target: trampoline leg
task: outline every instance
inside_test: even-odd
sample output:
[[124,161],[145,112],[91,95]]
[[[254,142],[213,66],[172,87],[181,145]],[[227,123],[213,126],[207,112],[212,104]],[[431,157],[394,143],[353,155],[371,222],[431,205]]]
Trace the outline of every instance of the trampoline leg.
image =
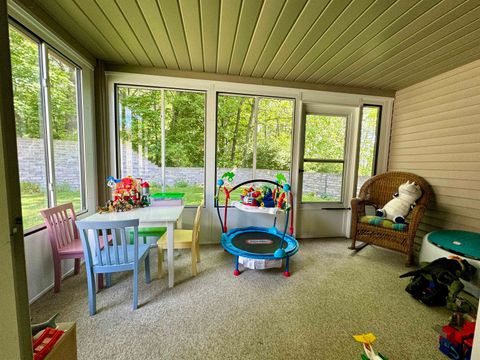
[[238,268],[239,264],[239,258],[237,255],[235,258],[235,269],[233,274],[235,275],[233,276],[239,276],[240,274],[240,272]]
[[290,275],[289,268],[289,256],[286,257],[285,270],[283,274],[286,277],[290,277],[291,273]]

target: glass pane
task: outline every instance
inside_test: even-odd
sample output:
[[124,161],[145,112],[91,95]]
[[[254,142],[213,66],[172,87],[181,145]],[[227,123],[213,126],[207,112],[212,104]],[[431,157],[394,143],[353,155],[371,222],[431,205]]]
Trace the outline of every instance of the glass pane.
[[[234,183],[236,184],[253,178],[253,146],[255,127],[254,120],[254,105],[255,99],[250,97],[219,95],[217,101],[217,180],[225,173],[234,170],[235,174]],[[219,204],[224,204],[225,198],[222,191],[219,200]]]
[[290,175],[291,154],[292,138],[292,132],[294,108],[294,100],[288,100],[269,98],[262,98],[259,100],[257,125],[256,177],[264,179],[274,180],[277,173],[283,173],[288,182]]
[[124,87],[118,87],[117,94],[118,103],[117,120],[119,124],[120,147],[121,161],[120,173],[121,177],[125,177],[129,175],[141,178],[150,183],[152,193],[162,191],[162,146],[161,113],[162,101],[161,90],[143,89]]
[[53,139],[55,180],[56,198],[57,204],[62,204],[68,202],[72,202],[76,211],[78,211],[85,208],[81,198],[83,183],[81,168],[81,158],[79,138],[78,100],[77,87],[77,69],[53,52],[48,51],[48,60],[50,100],[50,108],[51,128]]
[[376,152],[377,138],[377,132],[380,120],[381,108],[380,106],[363,106],[363,114],[361,124],[361,129],[360,144],[357,186],[357,194],[364,182],[373,175],[375,170],[374,168]]
[[10,26],[9,30],[12,70],[12,74],[17,140],[18,158],[20,178],[23,225],[25,230],[44,222],[38,210],[48,207],[48,199],[46,183],[46,161],[40,89],[39,45],[14,28]]
[[205,145],[205,93],[165,90],[165,125],[166,147],[166,185],[168,191],[185,193],[185,204],[199,206],[204,196],[204,179],[205,173],[204,169]]
[[324,115],[308,114],[306,117],[305,140],[304,158],[315,159],[328,159],[343,160],[344,158],[346,127],[347,118],[342,116],[330,116]]
[[341,202],[342,198],[343,174],[343,164],[339,163],[318,163],[304,162],[304,168],[302,190],[302,202]]

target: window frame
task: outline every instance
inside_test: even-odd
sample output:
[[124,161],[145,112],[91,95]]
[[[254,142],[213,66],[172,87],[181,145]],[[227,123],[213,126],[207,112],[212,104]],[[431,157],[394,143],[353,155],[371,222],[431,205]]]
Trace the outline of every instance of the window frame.
[[[75,69],[76,89],[76,100],[78,143],[79,158],[80,190],[80,209],[74,213],[79,216],[88,212],[86,182],[86,168],[85,151],[83,97],[83,68],[46,41],[10,16],[8,22],[9,26],[19,33],[38,45],[39,86],[40,88],[40,116],[39,120],[42,126],[45,163],[45,169],[47,200],[47,207],[57,206],[57,194],[55,176],[55,165],[54,161],[55,157],[53,145],[52,122],[49,110],[51,103],[50,95],[49,72],[49,65],[48,54],[50,52],[64,61]],[[41,223],[24,229],[24,237],[40,231],[46,228],[45,224]]]
[[378,114],[375,135],[376,136],[374,150],[371,177],[378,173],[378,164],[380,141],[381,130],[382,122],[382,115],[384,110],[384,106],[380,104],[368,103],[367,102],[360,105],[360,109],[358,129],[357,138],[357,144],[355,152],[355,164],[353,184],[353,197],[357,197],[360,189],[357,190],[359,173],[360,156],[361,140],[364,109],[370,107],[378,109]]
[[[115,167],[115,175],[118,179],[121,175],[122,168],[121,165],[121,152],[120,129],[118,119],[118,104],[118,87],[124,87],[135,88],[143,90],[168,91],[179,91],[196,93],[200,93],[204,95],[204,125],[203,138],[204,142],[203,149],[204,153],[203,178],[203,207],[206,207],[206,175],[207,129],[207,100],[208,92],[205,90],[199,90],[184,88],[180,88],[159,86],[135,84],[119,82],[113,82],[113,88],[114,92],[113,97],[113,103],[114,109],[113,113],[114,127]],[[164,134],[165,128],[164,129],[165,124],[164,117],[165,112],[162,105],[162,134]],[[163,184],[165,184],[164,158],[162,156],[162,174]],[[165,136],[162,136],[162,154],[165,150]],[[195,205],[184,205],[185,208],[197,208],[200,204]]]
[[[305,121],[304,138],[306,138],[307,124],[307,117],[310,115],[316,116],[339,117],[345,119],[345,131],[344,136],[343,159],[327,159],[305,158],[305,142],[303,145],[303,154],[301,161],[302,167],[298,170],[304,174],[305,163],[334,164],[342,164],[342,169],[340,199],[337,201],[303,201],[303,197],[304,193],[302,188],[300,201],[299,201],[301,205],[315,204],[326,205],[324,204],[339,205],[344,204],[345,196],[345,186],[346,168],[348,165],[347,161],[348,151],[348,145],[350,126],[351,119],[349,114],[339,113],[324,111],[319,111],[315,112],[311,112],[305,113]],[[302,187],[304,183],[302,174]]]
[[[261,98],[271,99],[288,100],[293,102],[291,131],[290,152],[290,163],[289,170],[290,186],[292,182],[294,159],[294,140],[296,132],[295,125],[297,105],[297,99],[293,97],[272,95],[249,93],[222,91],[215,91],[215,142],[214,140],[215,148],[215,159],[214,163],[215,167],[215,172],[214,193],[216,195],[218,175],[218,158],[217,154],[218,146],[218,99],[220,95],[243,97],[249,97],[254,99],[254,104],[258,104]],[[256,166],[256,159],[253,159],[252,164],[252,175],[255,176],[254,165]],[[255,122],[258,126],[258,106],[256,106]],[[256,140],[254,142],[252,151],[256,156]],[[257,126],[255,129],[255,135],[259,131]],[[215,196],[213,199],[213,206],[215,209]],[[224,205],[218,204],[218,207],[224,207]],[[232,205],[227,206],[232,208]]]

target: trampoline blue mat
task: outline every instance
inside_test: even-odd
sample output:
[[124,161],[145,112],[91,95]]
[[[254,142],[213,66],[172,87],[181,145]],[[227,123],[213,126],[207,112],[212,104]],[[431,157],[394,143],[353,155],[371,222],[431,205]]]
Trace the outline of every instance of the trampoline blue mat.
[[[222,234],[221,243],[225,250],[234,255],[257,259],[277,259],[273,254],[279,247],[283,233],[274,227],[270,228],[258,227],[249,227],[245,228],[235,228],[230,230],[226,233]],[[298,241],[291,236],[286,234],[284,240],[283,247],[285,251],[285,257],[294,255],[298,250]]]
[[428,241],[441,248],[456,254],[469,258],[476,259],[480,259],[480,233],[457,230],[442,230],[440,231],[435,231],[428,234]]

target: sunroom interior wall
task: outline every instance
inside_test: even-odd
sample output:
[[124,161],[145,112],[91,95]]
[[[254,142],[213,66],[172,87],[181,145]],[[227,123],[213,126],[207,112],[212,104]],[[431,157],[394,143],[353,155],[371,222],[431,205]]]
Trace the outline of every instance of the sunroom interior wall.
[[[387,109],[391,109],[393,98],[375,96],[319,91],[281,87],[197,79],[191,79],[131,72],[120,72],[106,71],[109,102],[110,136],[112,140],[116,137],[115,128],[115,107],[114,98],[115,84],[124,84],[206,91],[205,175],[205,208],[202,214],[202,219],[200,239],[202,243],[219,243],[221,229],[214,206],[215,178],[216,166],[216,93],[230,93],[291,98],[295,100],[295,111],[293,129],[294,138],[292,152],[291,179],[293,190],[298,182],[298,168],[300,127],[303,103],[308,102],[358,107],[363,103],[373,103],[382,105]],[[248,226],[242,220],[240,211],[233,208],[229,210],[229,226]],[[195,208],[186,207],[183,216],[183,224],[185,228],[192,228]],[[111,157],[112,173],[117,174],[116,143],[111,141],[109,151]],[[252,221],[264,226],[269,224],[267,219],[258,218]],[[389,113],[387,112],[383,121],[389,123]],[[348,221],[348,214],[343,220],[345,225]],[[136,66],[133,70],[139,70]]]
[[433,187],[434,197],[430,204],[417,232],[416,250],[418,250],[422,237],[428,232],[439,229],[459,229],[480,232],[480,124],[478,117],[480,106],[480,61],[476,61],[397,92],[392,123],[391,147],[388,170],[410,171],[424,177]]

